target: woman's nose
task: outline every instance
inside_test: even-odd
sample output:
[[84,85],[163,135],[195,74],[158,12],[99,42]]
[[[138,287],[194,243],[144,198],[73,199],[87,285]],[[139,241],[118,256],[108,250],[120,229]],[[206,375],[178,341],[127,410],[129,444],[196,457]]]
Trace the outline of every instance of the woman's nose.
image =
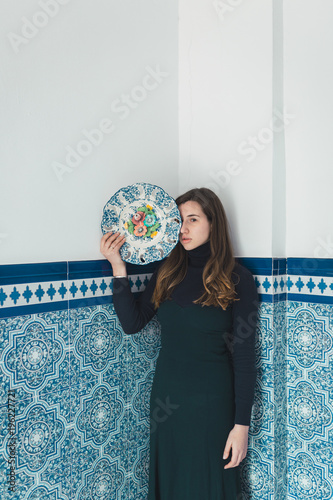
[[187,231],[187,226],[186,228],[185,222],[182,222],[182,224],[180,232],[183,233]]

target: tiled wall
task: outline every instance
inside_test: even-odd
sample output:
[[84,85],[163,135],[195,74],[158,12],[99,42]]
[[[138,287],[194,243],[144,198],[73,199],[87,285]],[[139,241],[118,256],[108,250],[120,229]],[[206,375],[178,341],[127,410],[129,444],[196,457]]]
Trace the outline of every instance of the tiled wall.
[[[147,491],[149,436],[149,396],[159,345],[159,326],[155,319],[140,333],[128,337],[122,331],[112,305],[112,281],[109,263],[105,261],[0,266],[0,499],[69,500],[145,500]],[[254,273],[261,300],[257,344],[258,375],[248,454],[242,465],[243,487],[246,499],[266,500],[305,499],[325,500],[333,497],[332,466],[332,412],[333,262],[322,259],[253,259],[240,259]],[[133,292],[141,292],[154,266],[129,267]],[[15,492],[9,491],[10,456],[15,456]]]

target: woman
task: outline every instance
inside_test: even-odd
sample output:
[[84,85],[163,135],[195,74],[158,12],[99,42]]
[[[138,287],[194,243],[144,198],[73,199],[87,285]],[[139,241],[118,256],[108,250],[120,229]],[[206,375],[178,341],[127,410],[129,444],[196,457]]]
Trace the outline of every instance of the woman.
[[250,272],[234,260],[224,209],[218,197],[209,188],[191,189],[176,199],[182,220],[179,242],[167,258],[159,264],[138,302],[132,294],[127,278],[126,267],[118,252],[126,239],[118,233],[106,233],[101,240],[101,253],[111,262],[114,278],[114,306],[125,333],[132,334],[142,329],[156,313],[161,326],[161,347],[157,361],[150,399],[151,432],[150,439],[150,467],[148,500],[234,500],[241,498],[239,467],[247,452],[248,435],[256,376],[255,359],[255,338],[258,300],[255,283]]

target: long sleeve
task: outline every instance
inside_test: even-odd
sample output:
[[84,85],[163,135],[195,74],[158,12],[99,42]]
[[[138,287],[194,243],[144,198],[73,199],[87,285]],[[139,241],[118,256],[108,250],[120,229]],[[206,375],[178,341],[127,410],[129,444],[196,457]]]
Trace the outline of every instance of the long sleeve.
[[159,267],[159,265],[155,270],[147,286],[138,299],[136,299],[130,288],[128,278],[113,278],[113,301],[116,312],[123,329],[126,334],[131,334],[136,333],[146,326],[148,322],[152,319],[156,312],[153,304],[151,300],[155,287],[157,274]]
[[239,300],[234,302],[232,311],[233,321],[232,341],[229,347],[232,355],[235,379],[235,424],[250,425],[251,413],[253,402],[257,371],[255,361],[255,348],[258,305],[258,296],[256,286],[252,274],[244,267],[237,263],[235,271],[239,277],[239,281],[235,287]]

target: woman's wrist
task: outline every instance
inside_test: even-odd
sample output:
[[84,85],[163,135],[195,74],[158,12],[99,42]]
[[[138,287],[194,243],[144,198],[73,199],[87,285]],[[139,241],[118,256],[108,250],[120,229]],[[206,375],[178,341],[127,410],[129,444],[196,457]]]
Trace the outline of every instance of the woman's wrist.
[[234,424],[234,427],[237,428],[238,428],[244,431],[247,430],[245,431],[249,431],[249,427],[248,425],[238,424]]
[[115,266],[112,268],[113,272],[113,277],[127,277],[127,273],[126,266]]

